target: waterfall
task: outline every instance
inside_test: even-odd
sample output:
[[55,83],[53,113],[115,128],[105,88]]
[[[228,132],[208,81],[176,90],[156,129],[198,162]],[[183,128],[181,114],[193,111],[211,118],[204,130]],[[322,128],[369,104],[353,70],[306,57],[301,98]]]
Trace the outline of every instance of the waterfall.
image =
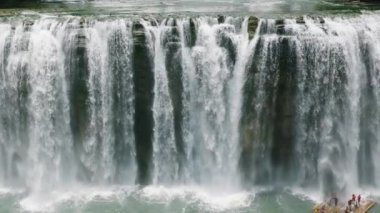
[[379,85],[380,27],[378,14],[366,14],[353,17],[301,17],[294,19],[258,19],[254,17],[170,17],[163,19],[148,17],[80,17],[72,16],[52,17],[48,16],[1,18],[0,26],[0,187],[27,189],[28,193],[45,194],[50,191],[78,186],[148,185],[181,186],[193,186],[216,189],[223,191],[249,189],[260,186],[297,187],[326,194],[333,190],[343,194],[366,188],[376,191],[380,182],[380,167],[376,164],[380,147],[379,120],[380,94]]
[[187,152],[188,172],[192,180],[209,185],[213,184],[220,187],[223,183],[227,187],[238,183],[239,176],[237,170],[239,150],[238,133],[240,102],[242,78],[244,71],[244,54],[248,48],[248,35],[241,25],[243,20],[228,19],[224,24],[218,24],[216,19],[199,19],[195,25],[198,26],[197,39],[193,47],[184,47],[183,58],[186,62],[184,69],[184,92],[185,96],[184,103],[184,140]]
[[149,37],[148,42],[151,46],[150,47],[154,53],[154,99],[153,103],[154,125],[153,157],[154,161],[154,174],[153,183],[172,183],[178,179],[178,170],[179,165],[177,159],[178,152],[177,151],[174,133],[174,119],[173,110],[174,106],[169,93],[169,82],[167,72],[165,65],[166,52],[171,50],[166,50],[165,43],[165,39],[170,40],[166,36],[171,36],[172,28],[171,26],[165,26],[165,22],[162,22],[158,28],[154,27],[150,27],[151,37]]
[[57,181],[62,180],[64,174],[70,174],[71,166],[70,162],[72,145],[68,120],[68,100],[65,82],[65,73],[63,68],[64,60],[61,44],[56,36],[61,33],[58,29],[65,23],[50,22],[42,20],[35,23],[35,33],[33,33],[27,24],[19,25],[13,29],[9,28],[2,39],[3,48],[2,55],[2,112],[2,150],[4,161],[2,161],[3,166],[2,177],[11,184],[24,184],[34,189],[43,189],[48,190],[56,186]]
[[[366,60],[376,60],[376,56],[367,53],[373,44],[378,43],[375,35],[370,45],[364,43],[369,41],[364,36],[368,33],[365,26],[371,26],[374,31],[378,30],[372,21],[377,18],[370,16],[363,16],[355,19],[317,19],[309,18],[294,20],[266,20],[262,26],[256,52],[251,63],[245,89],[246,98],[243,109],[247,116],[242,118],[242,129],[248,138],[243,138],[244,144],[250,139],[254,141],[252,149],[243,154],[244,160],[250,160],[253,164],[242,163],[245,169],[250,169],[253,173],[247,172],[245,177],[258,183],[284,183],[299,184],[304,187],[312,185],[320,187],[325,194],[332,190],[341,191],[351,191],[363,184],[374,184],[372,171],[376,169],[372,160],[378,146],[376,140],[367,129],[377,129],[376,123],[368,123],[367,111],[378,104],[368,105],[366,92],[373,83],[367,72],[371,72],[374,66],[368,67]],[[365,154],[360,150],[367,146],[373,147],[372,151],[366,150]],[[368,20],[368,24],[363,24],[363,20]],[[364,167],[370,170],[364,173]],[[368,107],[365,111],[362,107]],[[362,164],[364,159],[366,165]]]

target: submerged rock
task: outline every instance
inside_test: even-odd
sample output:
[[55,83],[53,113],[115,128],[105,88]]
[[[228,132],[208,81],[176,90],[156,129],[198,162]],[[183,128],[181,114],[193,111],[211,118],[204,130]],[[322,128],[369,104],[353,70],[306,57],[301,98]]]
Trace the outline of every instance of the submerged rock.
[[23,24],[25,32],[26,31],[32,30],[31,29],[34,24],[35,23],[31,20],[27,20],[29,19],[25,20],[24,20]]
[[320,17],[319,18],[319,22],[322,24],[326,23],[325,22],[324,18]]
[[278,19],[280,20],[276,20],[275,23],[277,30],[277,34],[285,34],[285,20],[283,19]]
[[296,23],[299,24],[305,24],[305,21],[303,16],[298,17],[296,19]]
[[283,19],[279,19],[275,21],[275,25],[278,26],[285,25],[285,20]]
[[219,15],[217,19],[219,24],[226,22],[225,21],[225,17],[221,15]]

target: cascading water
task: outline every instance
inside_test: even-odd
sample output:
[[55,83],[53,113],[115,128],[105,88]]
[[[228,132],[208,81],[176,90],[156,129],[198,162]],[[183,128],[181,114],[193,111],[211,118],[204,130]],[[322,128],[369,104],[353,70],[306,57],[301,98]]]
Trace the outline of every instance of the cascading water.
[[[376,129],[376,124],[366,123],[369,118],[364,117],[369,109],[362,109],[363,105],[370,108],[377,105],[368,106],[366,93],[363,94],[373,82],[372,77],[365,73],[371,73],[375,66],[367,64],[366,60],[376,61],[376,55],[368,54],[368,50],[378,43],[377,26],[373,21],[377,16],[364,16],[360,18],[347,20],[320,20],[316,19],[275,21],[267,19],[261,28],[261,34],[249,70],[245,93],[247,98],[242,111],[248,115],[242,118],[242,130],[247,138],[243,137],[243,144],[256,141],[251,151],[243,156],[245,160],[250,159],[255,163],[251,165],[244,161],[243,165],[252,169],[247,175],[258,183],[267,182],[301,184],[301,186],[314,185],[319,186],[326,193],[333,191],[357,191],[359,186],[375,184],[373,171],[377,171],[373,158],[378,145],[375,139],[367,132],[367,128]],[[361,148],[371,146],[372,151],[366,149],[364,154]],[[369,43],[366,34],[374,35]],[[366,26],[371,26],[372,31],[366,31]],[[371,173],[364,172],[364,168],[370,169]]]
[[[199,28],[197,32],[197,39],[194,45],[191,49],[185,49],[182,56],[184,60],[191,62],[185,65],[183,70],[184,80],[184,92],[185,96],[184,103],[185,107],[183,128],[184,130],[184,143],[186,147],[187,153],[188,170],[192,180],[209,185],[215,184],[219,187],[225,183],[224,187],[235,185],[238,183],[239,176],[237,172],[239,145],[237,136],[239,117],[239,106],[240,88],[243,80],[241,76],[244,70],[240,69],[243,65],[238,63],[244,63],[244,59],[240,60],[236,58],[240,56],[244,57],[244,53],[248,47],[248,36],[245,31],[241,32],[242,19],[227,19],[225,23],[218,25],[217,20],[199,19],[196,24]],[[237,103],[230,100],[237,97]]]
[[[162,212],[176,212],[176,206],[186,205],[186,211],[214,212],[225,211],[264,211],[267,207],[255,204],[256,198],[246,193],[262,187],[296,188],[307,194],[312,191],[319,195],[325,195],[333,190],[343,194],[369,188],[371,193],[377,194],[380,175],[380,168],[377,164],[379,147],[379,82],[380,16],[375,13],[348,18],[316,18],[308,17],[282,20],[230,17],[169,18],[159,21],[152,18],[118,17],[95,18],[91,17],[22,17],[1,19],[0,29],[0,187],[25,190],[20,199],[22,208],[77,188],[87,190],[96,187],[118,189],[110,194],[111,199],[120,199],[122,193],[129,204],[119,208],[132,210],[136,200],[156,200],[157,195],[179,204]],[[244,192],[232,198],[227,196],[218,201],[198,189],[224,194]],[[283,205],[290,212],[299,211]],[[139,185],[149,185],[141,189],[133,187]],[[63,204],[68,200],[57,200]],[[195,200],[188,204],[186,199]]]

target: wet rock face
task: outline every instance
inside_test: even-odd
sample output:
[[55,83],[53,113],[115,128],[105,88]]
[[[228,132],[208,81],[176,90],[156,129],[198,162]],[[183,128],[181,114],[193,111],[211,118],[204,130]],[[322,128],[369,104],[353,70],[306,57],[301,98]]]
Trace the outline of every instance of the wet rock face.
[[179,45],[180,45],[180,40],[179,29],[178,29],[176,20],[175,19],[173,20],[166,21],[166,25],[169,29],[166,31],[163,39],[163,43],[164,47],[169,48],[171,48],[171,46],[175,46],[172,48],[174,48]]
[[223,30],[222,27],[219,33],[218,31],[218,38],[217,42],[220,47],[224,48],[227,52],[229,57],[228,58],[229,69],[232,71],[237,59],[237,55],[236,46],[233,41],[228,32],[234,32],[234,31],[231,27],[231,29],[224,28]]
[[[67,46],[67,53],[73,57],[67,57],[65,60],[66,67],[65,68],[67,73],[69,73],[70,82],[69,99],[71,108],[70,109],[70,125],[73,135],[74,145],[76,152],[76,157],[79,156],[80,151],[84,149],[83,143],[85,143],[86,133],[88,129],[88,123],[90,114],[88,102],[89,98],[89,91],[87,83],[89,78],[88,56],[86,36],[82,31],[74,29],[74,33],[72,41]],[[82,181],[90,181],[92,175],[90,170],[86,169],[79,158],[77,157],[76,161],[81,169],[81,173],[77,174],[77,178]]]
[[219,24],[226,22],[225,21],[225,17],[221,15],[219,15],[217,19]]
[[134,23],[133,28],[133,37],[134,45],[145,45],[146,39],[144,27],[141,23]]
[[[265,59],[262,51],[260,51],[254,55],[251,62],[246,66],[248,67],[246,79],[243,90],[242,115],[240,122],[240,138],[239,138],[242,150],[239,163],[242,173],[242,182],[248,185],[251,183],[256,184],[266,184],[270,181],[271,175],[270,177],[269,164],[270,160],[268,156],[268,150],[265,145],[266,141],[271,141],[273,129],[272,123],[273,117],[272,113],[274,104],[272,100],[274,99],[273,89],[275,82],[273,76],[275,75],[269,75],[266,77],[265,90],[268,91],[268,99],[264,100],[260,99],[259,92],[263,84],[259,81],[262,70],[258,65],[259,63],[265,61]],[[257,50],[263,49],[264,42],[260,37],[257,46]],[[265,105],[262,110],[260,110],[254,106],[258,103]],[[268,74],[275,72],[271,70]]]
[[[76,56],[74,59],[67,61],[67,69],[70,74],[71,82],[71,88],[75,88],[70,92],[70,100],[73,106],[71,111],[72,117],[72,127],[76,141],[80,144],[83,140],[86,129],[88,118],[87,106],[88,94],[87,82],[89,74],[88,67],[88,57],[86,47],[86,43],[79,44],[77,39],[71,45],[69,49],[70,53]],[[84,38],[79,33],[75,38]]]
[[[248,65],[249,69],[244,87],[244,97],[242,109],[242,115],[240,126],[240,141],[242,148],[240,163],[242,170],[244,181],[253,182],[256,184],[267,184],[272,181],[277,182],[291,182],[294,178],[294,173],[288,172],[297,167],[293,157],[294,155],[295,134],[294,130],[296,113],[294,109],[296,109],[296,83],[297,65],[294,59],[296,55],[291,45],[289,40],[285,38],[270,42],[269,49],[265,49],[265,40],[260,37],[257,46],[257,53],[253,58],[251,64]],[[260,89],[266,92],[265,96],[260,96]],[[263,70],[261,63],[267,65]],[[270,52],[269,57],[264,49]],[[264,107],[256,107],[261,104]]]
[[185,150],[184,152],[184,148],[183,135],[182,124],[183,118],[182,114],[183,108],[183,100],[182,102],[183,88],[182,80],[183,74],[183,70],[181,62],[182,61],[181,50],[181,44],[179,31],[177,21],[172,19],[166,20],[166,24],[169,28],[163,35],[163,45],[165,49],[165,67],[166,67],[169,86],[169,92],[172,102],[173,106],[174,124],[174,133],[176,145],[176,149],[178,150],[179,154],[178,158],[180,167],[179,169],[183,168]]
[[249,39],[252,39],[253,38],[255,34],[259,23],[259,19],[253,16],[250,16],[248,20],[248,31]]
[[276,20],[275,23],[277,31],[277,34],[281,34],[279,35],[285,34],[285,20],[283,19],[279,19],[281,20]]
[[84,48],[86,47],[87,39],[85,34],[83,33],[85,32],[79,32],[76,36],[75,38],[77,47],[80,48]]
[[305,21],[303,16],[299,16],[301,17],[296,18],[296,23],[299,24],[305,24]]
[[275,177],[281,180],[290,180],[292,175],[288,172],[296,165],[292,156],[294,156],[293,151],[296,137],[294,132],[296,111],[295,113],[296,105],[296,79],[297,69],[292,69],[292,67],[297,67],[297,63],[295,59],[296,55],[288,39],[282,39],[280,44],[279,57],[279,67],[277,79],[278,79],[277,86],[276,97],[274,105],[274,118],[273,141],[271,153],[271,157],[272,165],[278,169],[279,176]]
[[139,184],[146,185],[151,182],[151,176],[150,172],[152,167],[151,161],[152,157],[152,153],[153,127],[154,123],[152,107],[154,96],[154,81],[153,64],[151,54],[149,48],[146,43],[146,38],[144,26],[140,23],[136,22],[133,27],[133,59],[135,103],[135,112],[134,119],[135,121],[134,128],[136,151],[136,155],[138,167],[138,172],[137,181]]
[[366,61],[366,85],[362,88],[362,93],[366,95],[361,96],[360,101],[361,109],[359,135],[361,141],[358,152],[358,159],[357,159],[359,175],[359,182],[363,185],[372,187],[376,185],[375,177],[374,170],[375,172],[374,158],[372,150],[374,150],[376,145],[377,138],[376,133],[377,132],[375,127],[378,127],[377,116],[379,114],[379,110],[376,104],[376,90],[374,86],[371,82],[371,79],[375,79],[377,77],[373,76],[372,67],[368,65],[374,62],[367,56],[371,55],[369,46],[365,45],[362,49],[365,61]]
[[189,32],[190,32],[186,37],[186,46],[191,47],[195,46],[197,37],[197,33],[196,24],[194,20],[193,19],[189,19],[188,28],[189,26]]
[[31,31],[33,27],[34,23],[34,21],[32,20],[27,19],[29,20],[24,20],[23,23],[24,31],[27,32]]

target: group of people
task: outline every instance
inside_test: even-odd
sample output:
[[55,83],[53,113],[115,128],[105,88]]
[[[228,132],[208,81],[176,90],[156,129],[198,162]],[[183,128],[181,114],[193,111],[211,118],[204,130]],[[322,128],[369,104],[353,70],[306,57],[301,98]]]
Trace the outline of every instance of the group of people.
[[[355,193],[354,195],[353,193],[352,196],[350,200],[348,200],[347,205],[344,212],[346,213],[350,213],[355,211],[355,209],[359,208],[361,200],[361,196],[360,194],[356,197]],[[339,205],[337,195],[334,193],[333,193],[329,202],[328,205],[333,208],[340,208]],[[324,205],[320,210],[321,213],[325,212],[326,208],[325,210]]]
[[[342,207],[344,206],[340,205],[339,206],[339,201],[337,197],[336,193],[333,193],[330,199],[327,203],[327,205],[323,205],[319,208],[315,208],[314,212],[319,213],[336,212],[340,212],[343,210]],[[361,200],[361,196],[360,193],[357,197],[355,194],[352,194],[352,196],[350,200],[348,200],[347,205],[344,209],[344,210],[345,213],[352,213],[358,208],[359,208]]]
[[361,199],[361,195],[359,194],[356,198],[355,194],[352,194],[352,198],[348,201],[348,205],[346,206],[345,213],[350,213],[352,212],[360,206]]

